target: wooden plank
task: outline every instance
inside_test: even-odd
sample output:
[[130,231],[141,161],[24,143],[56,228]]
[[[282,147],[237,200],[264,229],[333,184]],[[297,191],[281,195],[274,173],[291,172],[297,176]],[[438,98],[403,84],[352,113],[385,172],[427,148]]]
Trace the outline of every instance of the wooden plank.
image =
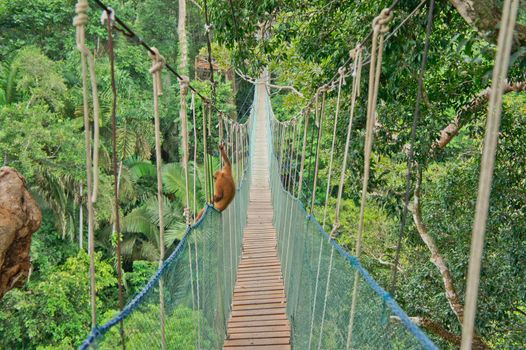
[[271,326],[264,326],[244,327],[240,327],[230,328],[229,331],[230,334],[254,333],[273,332],[290,332],[290,327],[287,325],[275,325]]
[[290,339],[290,331],[282,331],[280,332],[260,332],[242,333],[238,333],[230,334],[228,338],[229,340],[244,339],[249,339],[270,338],[286,338]]
[[277,302],[265,303],[260,303],[256,302],[244,304],[240,305],[241,304],[234,304],[233,309],[233,310],[237,311],[244,310],[254,310],[267,309],[282,308],[284,304],[280,301],[275,301]]
[[260,338],[253,339],[237,339],[233,340],[227,339],[225,342],[225,347],[230,346],[243,346],[266,345],[283,345],[290,344],[290,337],[285,337],[281,338],[271,338],[259,339]]
[[224,347],[225,350],[291,350],[291,346],[290,344],[288,345],[271,345],[253,346],[255,345],[247,346],[232,346]]
[[232,318],[248,316],[256,316],[269,315],[267,316],[273,315],[271,316],[280,315],[284,315],[286,311],[284,307],[277,307],[279,308],[261,309],[239,310],[234,310],[230,313]]
[[261,320],[257,319],[255,320],[251,320],[232,322],[230,321],[228,324],[228,328],[231,329],[244,328],[251,327],[255,327],[278,326],[289,326],[289,324],[288,319]]

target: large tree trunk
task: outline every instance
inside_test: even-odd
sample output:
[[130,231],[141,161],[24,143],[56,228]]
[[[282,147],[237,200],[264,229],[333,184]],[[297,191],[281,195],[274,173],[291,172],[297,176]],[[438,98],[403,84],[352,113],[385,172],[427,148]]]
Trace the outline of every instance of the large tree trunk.
[[[480,34],[484,38],[492,42],[496,42],[498,26],[502,15],[501,11],[502,9],[501,1],[495,0],[450,0],[450,1],[467,23],[475,28]],[[514,43],[515,47],[526,45],[526,26],[517,23],[515,28]]]
[[29,276],[31,264],[29,255],[32,235],[40,226],[42,218],[41,212],[34,200],[26,189],[25,184],[25,180],[15,169],[3,166],[0,170],[0,299],[10,290],[15,287],[19,288],[24,285]]

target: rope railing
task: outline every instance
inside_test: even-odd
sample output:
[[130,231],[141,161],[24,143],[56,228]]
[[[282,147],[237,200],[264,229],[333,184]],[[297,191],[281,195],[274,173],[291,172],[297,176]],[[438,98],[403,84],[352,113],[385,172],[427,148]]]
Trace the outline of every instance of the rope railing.
[[[240,255],[243,229],[246,224],[252,160],[247,156],[243,171],[239,171],[237,177],[238,184],[234,200],[221,215],[210,203],[205,206],[205,210],[199,221],[188,226],[183,237],[169,257],[161,261],[159,269],[149,282],[119,314],[102,325],[94,327],[79,349],[101,349],[121,347],[123,343],[116,325],[121,324],[126,332],[125,344],[147,344],[154,348],[174,348],[176,340],[183,338],[192,342],[200,350],[221,348],[232,301],[233,289]],[[245,124],[231,123],[237,131],[231,134],[233,145],[230,150],[234,167],[241,167],[241,153],[236,157],[235,147],[241,147],[239,136],[243,134],[247,155],[252,154],[253,121],[255,109]],[[185,319],[193,324],[193,331],[188,334],[186,329],[176,329],[176,319]]]
[[[250,176],[250,162],[241,151],[241,142],[249,143],[252,128],[251,117],[243,124],[223,118],[223,114],[210,99],[206,98],[190,84],[188,78],[180,75],[170,67],[157,49],[148,45],[134,33],[132,29],[116,16],[115,12],[100,1],[94,1],[104,10],[101,17],[102,25],[107,24],[113,101],[112,106],[112,158],[114,178],[114,230],[117,237],[117,269],[120,315],[102,326],[98,326],[97,317],[95,276],[94,211],[93,204],[96,200],[98,176],[99,121],[100,117],[94,57],[85,43],[85,26],[87,22],[88,0],[79,0],[76,9],[77,15],[73,21],[77,29],[77,45],[81,54],[81,61],[86,152],[88,226],[90,265],[90,295],[92,332],[81,348],[100,346],[99,342],[111,344],[109,348],[120,347],[124,348],[137,340],[136,324],[147,321],[155,335],[155,340],[161,349],[172,348],[173,336],[170,319],[174,314],[174,305],[192,313],[192,317],[196,319],[196,343],[199,349],[205,343],[207,330],[202,325],[204,314],[208,313],[209,322],[215,323],[216,330],[207,338],[216,337],[208,342],[218,343],[224,332],[239,258],[242,230],[245,224],[248,201],[248,180]],[[117,94],[115,80],[115,66],[113,48],[113,29],[133,39],[146,48],[152,60],[151,68],[153,95],[153,115],[155,134],[155,155],[157,179],[159,272],[132,303],[132,307],[123,305],[123,289],[120,244],[121,240],[119,193],[119,176],[116,141],[117,137]],[[213,166],[207,140],[212,134],[212,110],[216,112],[221,130],[224,121],[230,129],[228,141],[231,159],[235,170],[234,174],[238,189],[234,199],[223,215],[208,214],[210,222],[224,222],[231,242],[228,247],[223,245],[223,241],[217,238],[215,244],[223,251],[215,257],[218,261],[227,256],[232,263],[228,272],[231,284],[215,286],[221,291],[222,307],[211,308],[217,312],[202,311],[211,303],[202,294],[215,288],[202,281],[211,274],[210,256],[199,252],[199,248],[213,240],[195,237],[208,234],[210,230],[205,233],[195,234],[193,242],[182,239],[174,254],[188,254],[188,264],[184,265],[190,275],[191,287],[189,292],[191,303],[179,300],[175,304],[172,290],[179,287],[165,271],[176,268],[181,268],[179,263],[173,262],[176,266],[167,266],[165,262],[179,260],[172,256],[165,260],[165,240],[164,203],[166,199],[163,192],[160,113],[159,97],[163,94],[161,74],[164,67],[177,76],[180,84],[180,116],[182,126],[183,152],[182,162],[184,174],[184,214],[188,229],[185,236],[199,227],[191,224],[197,208],[197,133],[195,96],[200,97],[203,107],[203,166],[205,170],[204,192],[207,203],[213,203],[214,183],[212,176]],[[188,88],[192,91],[191,104],[193,127],[193,191],[190,183],[189,162],[190,158],[187,95]],[[90,122],[88,74],[91,81],[91,94],[93,110],[93,136],[91,132]],[[119,337],[103,337],[117,322],[119,326]],[[213,212],[213,204],[205,204],[205,213]],[[192,257],[190,252],[193,243],[195,252]],[[193,192],[193,210],[190,205]],[[180,248],[181,244],[188,244],[186,248]],[[132,321],[127,317],[133,313]],[[224,238],[225,230],[219,236]],[[142,308],[140,312],[133,311]]]
[[[352,293],[349,289],[355,279],[361,280],[354,317],[359,321],[355,325],[352,348],[388,348],[394,344],[400,348],[409,349],[438,349],[431,341],[409,318],[401,309],[391,295],[379,286],[356,258],[348,253],[334,240],[326,232],[313,214],[309,215],[301,201],[288,189],[282,179],[280,170],[285,159],[280,156],[281,150],[274,147],[276,139],[282,137],[282,130],[287,124],[276,119],[267,95],[266,108],[268,116],[269,142],[271,161],[270,167],[272,196],[275,225],[278,231],[278,249],[285,250],[290,237],[290,247],[289,266],[293,266],[284,277],[288,302],[287,311],[292,322],[292,342],[296,348],[307,349],[345,349],[348,339],[347,328],[351,313],[343,311],[351,305]],[[292,222],[291,235],[287,235],[288,228],[282,224]],[[283,209],[288,203],[289,211]]]

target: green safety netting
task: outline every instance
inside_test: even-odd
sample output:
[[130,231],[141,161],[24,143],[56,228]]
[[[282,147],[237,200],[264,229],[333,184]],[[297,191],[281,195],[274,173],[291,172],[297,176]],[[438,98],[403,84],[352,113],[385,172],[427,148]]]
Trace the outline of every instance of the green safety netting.
[[[428,338],[406,315],[387,292],[381,288],[361,265],[357,259],[346,252],[334,241],[330,238],[313,216],[308,215],[302,203],[285,189],[284,185],[297,180],[293,175],[289,181],[287,173],[294,161],[283,157],[283,165],[277,160],[282,154],[274,150],[275,140],[272,133],[279,129],[268,98],[265,109],[268,119],[271,185],[274,214],[274,223],[278,236],[278,252],[281,262],[287,298],[287,311],[292,327],[292,343],[295,349],[437,349]],[[351,323],[351,310],[353,302],[353,293],[355,302],[354,316]]]
[[[140,293],[115,317],[105,324],[94,329],[79,349],[113,349],[122,348],[122,339],[120,333],[120,325],[122,321],[126,349],[162,349],[160,289],[164,292],[164,310],[166,349],[220,349],[223,344],[228,318],[230,313],[237,269],[241,254],[243,230],[246,224],[251,172],[250,156],[234,200],[227,209],[220,214],[211,206],[207,206],[204,214],[200,221],[189,228],[175,250],[165,261],[162,266]],[[248,122],[249,140],[254,139],[251,137],[254,114],[253,108]]]

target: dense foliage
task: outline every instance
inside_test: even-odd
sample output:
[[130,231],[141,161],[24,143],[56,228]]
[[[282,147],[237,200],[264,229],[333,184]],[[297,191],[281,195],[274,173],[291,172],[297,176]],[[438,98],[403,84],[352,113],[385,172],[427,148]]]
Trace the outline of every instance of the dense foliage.
[[[4,164],[19,169],[44,212],[45,222],[32,241],[33,274],[24,289],[9,292],[0,303],[0,348],[72,348],[88,333],[90,326],[85,226],[79,234],[79,208],[86,200],[80,68],[72,20],[75,0],[0,1],[0,156]],[[420,199],[422,221],[448,267],[455,290],[463,301],[485,120],[486,100],[477,98],[489,86],[496,44],[481,37],[447,0],[437,0],[420,122],[417,133],[416,164],[423,177]],[[367,37],[373,19],[390,1],[291,0],[262,0],[245,2],[208,0],[214,40],[213,51],[222,70],[232,66],[255,77],[267,66],[276,84],[295,86],[306,98],[285,89],[273,91],[273,108],[280,119],[291,119],[302,109],[321,84],[331,79],[356,43]],[[132,297],[156,270],[160,243],[173,250],[184,231],[181,154],[178,81],[167,73],[163,75],[165,90],[161,103],[166,218],[166,242],[158,242],[155,188],[156,182],[152,114],[150,60],[144,50],[116,32],[116,54],[118,102],[118,156],[121,166],[121,194],[126,298]],[[505,96],[484,258],[476,330],[488,347],[501,349],[525,347],[526,335],[526,95],[523,89]],[[363,262],[384,287],[390,284],[405,186],[406,159],[425,32],[427,9],[425,5],[386,42],[378,107],[378,117],[368,204],[366,212]],[[110,83],[106,29],[99,23],[99,11],[93,3],[87,28],[88,43],[96,55],[102,113],[101,196],[96,205],[96,227],[98,306],[102,321],[117,311],[112,202]],[[401,255],[396,298],[409,315],[430,320],[452,335],[453,340],[431,334],[441,347],[453,347],[462,327],[447,299],[441,275],[410,213]],[[178,0],[117,0],[110,4],[150,45],[157,47],[175,68],[180,59],[176,32]],[[338,241],[351,251],[355,241],[363,165],[363,142],[367,93],[364,77],[353,129]],[[237,79],[234,84],[223,74],[217,87],[218,106],[229,114],[243,118],[251,102],[252,85]],[[187,33],[189,48],[188,76],[195,77],[194,58],[207,52],[202,1],[187,1]],[[328,92],[316,203],[320,209],[324,202],[337,91]],[[351,89],[350,77],[343,89],[340,119],[337,126],[336,150],[344,149]],[[511,56],[510,82],[525,83],[526,48],[517,46]],[[399,3],[390,27],[395,28],[421,1],[412,0]],[[434,146],[442,130],[458,119],[459,133],[442,149]],[[177,314],[182,327],[176,343],[185,344],[190,335],[185,331],[195,315],[183,308]],[[305,198],[311,197],[314,142],[308,150]],[[331,176],[329,208],[334,208],[339,176]],[[196,80],[193,84],[208,95],[211,90],[210,83]],[[202,154],[196,162],[199,183],[203,183]],[[337,151],[334,173],[339,174],[343,152]],[[202,126],[202,104],[197,100],[197,127]],[[518,19],[523,26],[526,21],[526,9],[522,8]],[[204,193],[198,192],[198,203],[204,203]]]

